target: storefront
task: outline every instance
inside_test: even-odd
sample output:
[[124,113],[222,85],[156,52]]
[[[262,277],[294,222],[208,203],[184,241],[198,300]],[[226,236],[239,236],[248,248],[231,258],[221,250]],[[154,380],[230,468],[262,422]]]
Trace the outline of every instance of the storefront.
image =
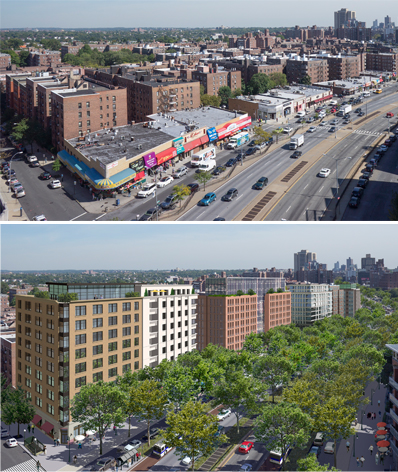
[[218,135],[218,140],[225,140],[231,136],[242,130],[244,128],[250,126],[252,122],[250,117],[246,116],[235,122],[229,122],[225,124],[216,130]]

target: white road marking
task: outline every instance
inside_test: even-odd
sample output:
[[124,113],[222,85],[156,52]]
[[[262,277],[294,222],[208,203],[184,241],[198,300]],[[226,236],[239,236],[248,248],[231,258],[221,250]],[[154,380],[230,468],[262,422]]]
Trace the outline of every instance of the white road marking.
[[291,206],[289,206],[289,208],[284,212],[286,213],[290,210]]
[[308,186],[310,184],[307,184],[304,188],[303,190],[305,190]]
[[88,213],[86,212],[82,213],[81,215],[79,215],[69,221],[73,221],[77,219],[86,214]]
[[105,213],[103,213],[103,214],[94,219],[93,221],[99,220],[101,218],[107,214]]
[[325,186],[322,186],[319,191],[321,192],[324,187]]

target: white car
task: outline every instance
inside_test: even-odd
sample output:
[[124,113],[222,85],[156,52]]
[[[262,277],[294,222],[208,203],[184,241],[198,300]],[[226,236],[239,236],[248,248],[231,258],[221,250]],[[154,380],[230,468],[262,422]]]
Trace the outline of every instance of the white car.
[[52,189],[61,188],[62,186],[61,181],[58,180],[54,180],[50,182],[50,185]]
[[327,442],[324,449],[324,452],[330,454],[334,454],[334,442]]
[[5,444],[9,447],[14,447],[18,446],[18,443],[16,439],[14,438],[11,438],[7,439],[7,440]]
[[312,133],[316,131],[316,127],[312,126],[308,129],[308,132]]
[[385,152],[388,150],[388,147],[384,145],[382,145],[379,147],[380,151]]
[[2,428],[1,431],[1,438],[8,438],[9,434],[8,430],[4,428]]
[[173,177],[169,176],[164,176],[157,184],[157,186],[160,188],[162,188],[174,181]]
[[253,466],[252,465],[248,463],[244,463],[244,465],[243,463],[240,469],[241,472],[250,472],[253,468]]
[[17,189],[15,193],[16,198],[20,198],[25,196],[26,194],[24,189],[22,188],[24,187],[21,187],[17,188]]
[[29,156],[27,157],[27,161],[30,163],[38,161],[37,157],[34,155]]
[[220,410],[217,416],[218,421],[222,421],[223,420],[231,415],[231,410],[229,409],[223,409],[221,410]]
[[319,123],[319,126],[323,126],[322,127],[327,125],[327,122],[325,121],[323,121]]
[[284,133],[289,133],[293,131],[293,128],[289,126],[283,129]]
[[303,117],[307,114],[303,111],[299,111],[301,112],[298,112],[296,116],[299,117]]
[[35,215],[32,219],[32,221],[47,221],[47,220],[44,214],[36,216]]
[[[192,458],[188,456],[184,457],[181,461],[183,465],[188,466],[192,463]],[[203,455],[200,453],[196,456],[195,457],[195,461],[197,461]]]
[[318,175],[320,176],[318,177],[322,177],[324,178],[328,177],[331,171],[329,170],[331,169],[324,168],[322,169],[321,169]]
[[148,183],[143,186],[143,188],[138,192],[137,196],[140,198],[146,198],[154,193],[156,189],[156,184],[154,183]]

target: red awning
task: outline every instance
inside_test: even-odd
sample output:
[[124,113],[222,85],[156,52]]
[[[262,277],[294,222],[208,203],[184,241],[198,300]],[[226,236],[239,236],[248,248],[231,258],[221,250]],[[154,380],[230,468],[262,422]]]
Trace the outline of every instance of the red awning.
[[134,182],[137,181],[138,181],[144,178],[145,176],[145,171],[140,171],[142,172],[137,173],[133,180]]
[[200,140],[201,144],[205,144],[205,143],[209,142],[209,138],[208,135],[206,135],[200,138]]
[[172,147],[168,149],[157,154],[156,155],[157,163],[158,165],[172,158],[177,156],[177,152],[176,148]]
[[202,143],[202,139],[206,138],[204,137],[200,138],[199,138],[192,141],[183,145],[185,152],[187,152],[201,145]]
[[38,415],[37,414],[33,417],[32,422],[33,424],[37,425],[37,423],[38,423],[43,419]]
[[45,431],[48,435],[54,428],[54,426],[48,422],[47,421],[42,425],[41,429]]

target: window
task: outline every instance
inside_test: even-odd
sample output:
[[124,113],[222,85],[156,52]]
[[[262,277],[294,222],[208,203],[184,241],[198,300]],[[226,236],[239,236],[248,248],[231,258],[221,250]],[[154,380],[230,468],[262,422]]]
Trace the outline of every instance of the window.
[[76,364],[75,367],[75,373],[85,372],[86,370],[86,362],[84,362],[82,363]]
[[87,120],[87,126],[90,126],[90,120]]
[[90,111],[87,111],[87,117],[90,117]]
[[42,353],[42,345],[38,344],[35,344],[35,348],[36,352],[41,353]]
[[102,108],[104,107],[100,106],[100,110],[104,109]]
[[78,118],[82,118],[82,112],[78,112]]
[[112,101],[115,102],[116,100],[116,96],[112,96]]
[[55,326],[52,320],[47,320],[47,328],[53,330],[54,330]]
[[111,342],[113,343],[109,343],[108,346],[108,351],[110,352],[116,350],[117,350],[117,342]]
[[36,379],[41,380],[42,380],[42,372],[38,370],[37,371],[36,369],[35,374]]
[[114,368],[110,369],[109,368],[108,375],[109,378],[117,376],[117,367]]
[[93,314],[102,314],[103,312],[103,305],[93,305]]
[[54,363],[48,361],[47,364],[47,370],[51,372],[54,372]]
[[123,340],[123,344],[122,347],[125,348],[131,347],[131,339],[127,339],[129,340]]
[[35,364],[40,367],[42,367],[42,359],[41,357],[37,357],[36,355],[35,360]]
[[54,406],[49,404],[47,404],[47,412],[52,415],[54,415]]
[[76,320],[75,323],[75,330],[82,330],[86,329],[86,320]]
[[131,327],[125,327],[127,328],[123,328],[122,332],[123,331],[122,335],[123,333],[123,336],[131,335]]
[[113,330],[109,330],[108,333],[108,339],[114,338],[117,337],[117,329],[111,329]]
[[90,108],[90,102],[86,102],[86,108]]
[[102,353],[103,351],[103,345],[97,345],[99,346],[94,346],[93,349],[93,355],[97,355]]
[[86,348],[81,348],[83,349],[76,349],[75,352],[75,359],[84,358],[86,357]]
[[163,347],[162,349],[162,353],[165,354],[166,352],[166,347]]
[[139,310],[139,302],[134,302],[134,308],[135,310]]
[[75,316],[85,316],[86,314],[86,306],[76,306],[75,309]]
[[116,312],[117,312],[117,304],[115,303],[111,304],[108,304],[108,311],[109,313]]
[[53,401],[54,401],[55,396],[53,391],[48,389],[47,392],[47,398]]
[[111,365],[117,363],[117,355],[112,355],[108,357],[108,364]]
[[123,324],[130,323],[131,323],[131,315],[123,315],[122,320]]
[[108,326],[117,325],[117,316],[113,316],[108,318]]
[[47,342],[53,344],[54,344],[54,336],[52,335],[47,334]]
[[31,379],[27,378],[25,378],[25,385],[29,388],[31,388]]
[[126,371],[131,370],[131,365],[130,363],[128,364],[123,365],[123,373],[128,372]]
[[174,340],[174,334],[170,334],[170,340]]
[[94,318],[93,321],[93,328],[98,328],[103,326],[103,319],[101,318]]
[[82,126],[82,122],[80,120],[78,123],[79,128],[83,127]]
[[54,387],[55,383],[55,381],[54,377],[48,375],[47,378],[47,384],[53,387]]
[[129,352],[124,352],[122,358],[123,362],[124,361],[131,359],[131,351],[127,351]]
[[139,369],[139,361],[136,361],[134,364],[134,368],[135,370]]
[[101,104],[102,102],[102,97],[99,97],[99,100]]
[[139,345],[139,338],[134,338],[134,345],[137,346]]
[[134,322],[139,322],[139,314],[137,313],[135,314],[134,315]]
[[86,385],[86,376],[82,377],[80,377],[75,379],[75,388],[79,388],[85,385]]
[[93,335],[93,342],[95,342],[103,340],[103,332],[101,331],[99,332],[94,332]]
[[131,302],[124,302],[122,305],[122,310],[125,311],[130,311],[131,309]]
[[82,103],[78,103],[78,108],[81,109],[82,107]]
[[54,350],[50,348],[47,348],[47,356],[51,358],[54,358]]
[[103,380],[103,374],[102,372],[98,372],[98,373],[93,374],[93,382],[95,382]]
[[35,391],[40,394],[42,394],[42,385],[36,383],[35,386]]
[[39,397],[35,397],[35,402],[37,406],[41,408],[42,406],[42,401]]
[[139,334],[139,326],[135,326],[134,329],[134,334]]
[[75,335],[75,344],[77,345],[86,343],[86,334],[81,334],[83,335]]
[[103,366],[103,359],[101,358],[99,359],[97,359],[93,360],[93,369],[99,368]]
[[134,356],[135,358],[139,357],[139,351],[137,348],[134,352]]

